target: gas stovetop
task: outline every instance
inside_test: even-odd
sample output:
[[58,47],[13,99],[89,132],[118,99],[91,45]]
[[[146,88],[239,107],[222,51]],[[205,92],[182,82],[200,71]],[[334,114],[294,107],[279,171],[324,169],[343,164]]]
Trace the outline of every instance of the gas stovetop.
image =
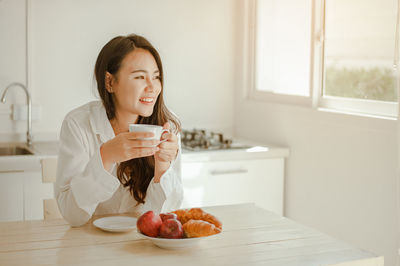
[[181,139],[182,143],[182,147],[187,150],[193,151],[216,150],[243,149],[250,148],[251,146],[235,143],[231,138],[225,138],[222,133],[211,132],[201,129],[193,129],[191,130],[182,130]]

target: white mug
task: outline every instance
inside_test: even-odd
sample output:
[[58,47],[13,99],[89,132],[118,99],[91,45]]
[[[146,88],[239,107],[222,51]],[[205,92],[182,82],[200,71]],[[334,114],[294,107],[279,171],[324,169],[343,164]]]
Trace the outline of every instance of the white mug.
[[155,136],[146,138],[142,138],[140,139],[147,140],[160,140],[160,142],[160,143],[165,141],[168,139],[161,140],[160,139],[162,135],[164,132],[168,132],[169,134],[170,130],[168,129],[163,129],[163,127],[162,126],[146,124],[129,124],[129,132],[153,132]]

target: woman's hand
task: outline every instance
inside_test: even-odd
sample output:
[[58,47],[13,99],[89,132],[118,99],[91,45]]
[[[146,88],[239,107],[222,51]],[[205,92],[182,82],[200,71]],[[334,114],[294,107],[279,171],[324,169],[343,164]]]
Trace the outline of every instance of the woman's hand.
[[113,164],[126,161],[135,158],[145,157],[155,155],[153,154],[160,149],[156,146],[161,142],[158,140],[141,140],[144,138],[153,137],[155,133],[149,132],[125,132],[119,134],[112,139],[103,144],[100,149],[100,153],[102,158],[104,168],[108,171],[110,171]]
[[[175,159],[177,155],[179,146],[178,143],[178,136],[171,132],[169,133],[164,133],[161,138],[164,139],[168,139],[160,144],[159,145],[159,151],[156,152],[154,156],[155,160],[155,171],[154,178],[155,178],[154,182],[158,183],[161,177],[169,167],[171,163],[171,161]],[[162,128],[166,129],[170,129],[170,125],[167,121]]]

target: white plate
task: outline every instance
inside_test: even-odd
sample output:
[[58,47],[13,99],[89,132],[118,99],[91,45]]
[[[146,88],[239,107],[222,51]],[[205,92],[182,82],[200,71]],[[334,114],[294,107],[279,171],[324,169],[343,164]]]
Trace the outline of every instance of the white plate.
[[156,238],[147,236],[139,232],[138,233],[139,235],[145,238],[150,240],[152,243],[161,248],[168,249],[185,249],[194,247],[198,245],[201,241],[205,239],[209,239],[219,234],[204,237],[188,238],[176,239]]
[[137,219],[132,217],[122,216],[113,216],[109,217],[106,217],[98,219],[93,222],[93,225],[105,231],[114,232],[127,232],[132,230],[136,228],[136,223]]

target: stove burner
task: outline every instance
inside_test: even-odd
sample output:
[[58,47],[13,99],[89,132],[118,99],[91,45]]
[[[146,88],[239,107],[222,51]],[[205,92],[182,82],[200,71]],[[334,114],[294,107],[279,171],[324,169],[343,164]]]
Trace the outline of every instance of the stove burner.
[[192,130],[182,130],[182,134],[181,139],[183,148],[189,150],[195,151],[202,150],[214,150],[229,149],[246,148],[249,146],[243,147],[245,146],[232,146],[232,139],[226,139],[222,133],[210,132],[203,130],[194,129]]

